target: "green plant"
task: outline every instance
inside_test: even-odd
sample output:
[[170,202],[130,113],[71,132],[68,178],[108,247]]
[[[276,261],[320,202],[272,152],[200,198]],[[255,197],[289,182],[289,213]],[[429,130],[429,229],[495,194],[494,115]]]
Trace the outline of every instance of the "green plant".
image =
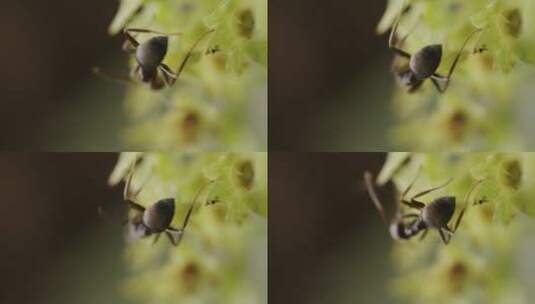
[[186,148],[192,150],[246,150],[253,151],[266,150],[267,143],[267,0],[122,0],[119,10],[109,29],[112,34],[118,33],[125,27],[147,28],[168,32],[183,32],[181,36],[170,39],[169,51],[164,61],[175,70],[187,51],[197,38],[208,29],[217,29],[196,50],[177,83],[171,88],[155,92],[142,85],[130,87],[126,95],[125,109],[132,124],[123,132],[127,146],[154,149]]
[[132,162],[137,158],[142,158],[132,181],[133,188],[139,187],[144,181],[148,180],[138,198],[141,203],[149,203],[165,197],[175,197],[177,204],[173,226],[179,226],[194,194],[209,180],[217,180],[200,197],[181,245],[175,248],[163,238],[153,246],[151,239],[138,240],[128,245],[126,252],[126,260],[130,269],[123,290],[127,297],[148,303],[267,303],[267,153],[142,153],[122,153],[109,181],[113,186],[124,180]]
[[[432,153],[428,154],[414,153],[390,153],[377,181],[380,185],[392,180],[397,189],[405,189],[421,167],[421,174],[410,193],[414,193],[442,183],[451,177],[454,181],[444,189],[429,195],[422,199],[425,203],[441,195],[453,195],[457,197],[456,217],[461,208],[466,207],[466,212],[459,228],[448,245],[444,245],[436,233],[430,232],[424,241],[413,240],[395,243],[393,251],[394,261],[398,268],[399,276],[393,280],[392,291],[397,295],[417,303],[527,303],[530,295],[529,285],[532,278],[529,266],[533,247],[528,240],[534,224],[530,218],[535,216],[535,153]],[[467,203],[465,196],[476,180],[484,180],[474,193],[473,198]]]
[[399,31],[400,38],[415,28],[402,47],[412,53],[426,45],[437,43],[444,44],[443,59],[438,71],[444,74],[466,37],[477,28],[484,30],[469,44],[457,67],[450,85],[445,94],[438,94],[429,82],[413,94],[409,94],[398,88],[393,96],[393,109],[399,121],[390,134],[393,142],[410,150],[426,151],[453,150],[522,150],[535,144],[530,134],[535,127],[530,116],[533,111],[531,98],[535,92],[532,85],[534,73],[532,64],[535,60],[535,3],[530,0],[473,0],[469,1],[449,0],[440,1],[420,0],[390,0],[385,13],[377,28],[380,33],[387,32],[403,8],[410,5],[410,9],[402,16]]

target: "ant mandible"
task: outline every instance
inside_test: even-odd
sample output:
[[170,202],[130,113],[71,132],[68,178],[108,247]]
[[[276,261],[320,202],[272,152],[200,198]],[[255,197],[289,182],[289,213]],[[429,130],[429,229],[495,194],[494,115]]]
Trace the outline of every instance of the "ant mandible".
[[[409,60],[409,64],[399,67],[393,66],[392,70],[398,83],[403,86],[407,86],[409,94],[416,91],[422,84],[425,80],[429,78],[440,94],[445,92],[448,87],[451,78],[462,52],[470,39],[473,35],[483,30],[478,28],[468,36],[461,47],[449,69],[448,73],[445,77],[436,72],[440,64],[442,57],[442,44],[436,44],[425,46],[412,55],[408,52],[401,49],[395,42],[395,37],[403,10],[398,16],[390,32],[389,39],[389,48],[397,55],[405,58]],[[402,42],[408,37],[407,33],[400,42]]]
[[[405,240],[409,239],[423,231],[419,239],[423,241],[429,229],[436,229],[445,245],[447,245],[458,228],[466,210],[466,204],[459,214],[452,229],[448,224],[452,218],[456,207],[456,196],[445,196],[439,197],[426,204],[422,203],[417,199],[437,190],[441,189],[447,186],[452,180],[451,178],[445,183],[439,186],[417,193],[409,199],[405,198],[418,177],[419,172],[414,179],[403,192],[396,206],[396,214],[389,225],[389,231],[392,238],[398,240]],[[385,224],[387,224],[382,204],[377,196],[373,186],[372,175],[370,172],[365,172],[364,177],[366,187],[370,197],[378,210]],[[419,212],[403,214],[400,209],[401,203]],[[469,196],[483,180],[478,180],[472,187],[467,194],[465,198],[465,203],[468,204]]]
[[[123,45],[123,50],[129,53],[135,53],[136,64],[132,71],[131,76],[143,83],[149,83],[152,90],[158,90],[162,88],[166,85],[171,86],[176,82],[186,65],[194,50],[203,38],[216,30],[211,29],[203,33],[195,42],[187,52],[176,72],[173,72],[169,66],[162,62],[167,53],[169,36],[180,35],[183,33],[165,33],[146,29],[128,28],[123,30],[123,32],[127,39]],[[130,78],[118,77],[105,72],[98,68],[93,69],[95,74],[118,81],[130,83],[136,83]],[[138,42],[134,37],[134,33],[145,34],[154,34],[159,36],[153,37],[142,43]]]

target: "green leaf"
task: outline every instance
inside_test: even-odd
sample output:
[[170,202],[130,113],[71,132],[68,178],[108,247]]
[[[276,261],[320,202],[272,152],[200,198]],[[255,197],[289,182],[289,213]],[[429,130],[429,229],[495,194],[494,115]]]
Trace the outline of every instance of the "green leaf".
[[140,9],[143,4],[144,0],[121,0],[120,4],[119,9],[108,29],[109,34],[116,34],[122,30],[125,26],[128,21],[133,15],[136,11]]

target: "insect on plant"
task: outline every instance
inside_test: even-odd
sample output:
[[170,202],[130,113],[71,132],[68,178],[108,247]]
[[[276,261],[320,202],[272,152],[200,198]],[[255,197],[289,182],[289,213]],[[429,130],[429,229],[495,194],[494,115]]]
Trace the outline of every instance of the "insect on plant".
[[[193,52],[202,39],[216,30],[211,29],[203,33],[195,42],[188,51],[175,73],[171,68],[163,62],[167,53],[169,36],[176,36],[183,33],[165,33],[146,29],[128,28],[123,30],[123,34],[127,37],[122,49],[128,53],[135,54],[136,64],[131,73],[131,78],[120,77],[109,74],[96,67],[93,70],[95,74],[114,80],[129,83],[136,83],[132,78],[143,83],[149,83],[152,90],[158,90],[162,88],[166,85],[171,86],[175,83],[184,69]],[[138,42],[134,36],[136,34],[142,34],[157,35],[142,43]]]
[[[414,179],[403,192],[396,206],[396,214],[391,221],[389,228],[390,234],[393,239],[400,240],[406,240],[418,235],[421,231],[420,240],[424,239],[429,229],[437,229],[442,240],[446,245],[450,242],[451,238],[456,231],[464,215],[467,204],[460,212],[452,229],[448,224],[452,218],[456,207],[456,196],[445,196],[439,197],[426,204],[417,200],[420,198],[432,192],[446,187],[452,180],[451,178],[445,183],[439,186],[419,192],[410,198],[406,199],[408,193],[418,178],[419,172]],[[364,177],[366,187],[370,197],[378,210],[385,224],[388,224],[384,212],[382,204],[379,200],[373,186],[372,175],[370,172],[365,172]],[[466,205],[471,194],[483,180],[478,180],[467,193],[465,199]],[[407,213],[403,214],[400,204],[407,206],[417,212]]]
[[450,80],[462,53],[467,44],[473,35],[483,30],[478,28],[468,36],[453,61],[446,76],[436,73],[442,58],[442,44],[436,44],[425,46],[412,55],[408,52],[403,50],[399,47],[409,36],[410,32],[406,35],[397,43],[395,37],[400,20],[404,10],[398,15],[390,32],[389,39],[389,48],[397,55],[407,59],[409,63],[402,66],[393,66],[392,70],[398,83],[403,86],[407,87],[409,93],[416,91],[426,79],[430,78],[433,84],[440,93],[445,92],[448,87]]
[[[172,221],[175,213],[175,198],[167,198],[161,199],[146,208],[136,200],[137,195],[142,191],[143,185],[133,192],[131,189],[131,184],[134,172],[135,161],[127,177],[123,194],[123,198],[130,209],[136,211],[136,215],[121,224],[127,225],[128,231],[128,239],[132,240],[149,236],[154,235],[153,244],[157,242],[162,233],[165,233],[169,240],[173,245],[178,246],[181,241],[186,229],[193,210],[200,195],[207,186],[215,181],[210,181],[199,188],[188,209],[180,228],[175,228],[170,225]],[[99,214],[104,215],[103,209],[99,206]]]

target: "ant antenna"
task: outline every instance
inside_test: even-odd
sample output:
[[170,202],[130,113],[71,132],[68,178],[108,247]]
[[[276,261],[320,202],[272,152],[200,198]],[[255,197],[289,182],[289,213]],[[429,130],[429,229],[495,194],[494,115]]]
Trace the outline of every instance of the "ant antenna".
[[481,180],[477,180],[476,183],[473,184],[470,189],[465,196],[465,205],[463,209],[461,211],[455,223],[453,230],[453,232],[446,230],[446,231],[450,233],[450,235],[454,233],[457,229],[460,223],[469,204],[468,203],[468,199],[469,197],[474,191],[477,187],[479,185],[485,180],[483,179],[479,179]]
[[378,197],[373,186],[373,178],[372,174],[368,171],[367,170],[364,174],[364,179],[367,190],[367,191],[379,213],[384,223],[386,224],[388,223],[385,216],[384,211],[382,204],[378,198]]
[[176,246],[180,243],[184,234],[186,228],[189,222],[190,217],[197,202],[200,195],[205,188],[211,184],[217,181],[217,180],[211,180],[199,188],[191,203],[189,208],[185,216],[182,226],[178,229],[173,228],[169,227],[167,233],[166,233],[172,243]]
[[122,31],[125,33],[131,33],[129,32],[144,34],[152,34],[170,36],[176,36],[183,35],[183,33],[181,32],[173,32],[169,33],[151,30],[146,29],[134,28],[127,28]]
[[474,192],[477,187],[478,186],[485,180],[483,179],[479,179],[472,185],[470,189],[465,196],[465,206],[468,206],[469,199],[470,195]]
[[[443,92],[448,88],[450,79],[461,56],[463,51],[470,40],[476,33],[483,31],[483,29],[478,28],[472,32],[465,40],[462,46],[459,50],[452,64],[451,65],[449,70],[447,76],[442,76],[436,73],[431,76],[431,80],[434,82],[440,81],[444,81],[445,83],[443,87],[440,87],[439,92]],[[439,87],[437,83],[437,85],[437,90]]]
[[179,77],[185,67],[193,52],[193,51],[197,46],[203,39],[205,37],[209,34],[216,31],[214,30],[216,29],[210,29],[202,34],[195,42],[190,48],[180,65],[175,74],[176,75],[171,75],[166,71],[165,71],[168,76],[173,79],[172,83],[174,83]]

